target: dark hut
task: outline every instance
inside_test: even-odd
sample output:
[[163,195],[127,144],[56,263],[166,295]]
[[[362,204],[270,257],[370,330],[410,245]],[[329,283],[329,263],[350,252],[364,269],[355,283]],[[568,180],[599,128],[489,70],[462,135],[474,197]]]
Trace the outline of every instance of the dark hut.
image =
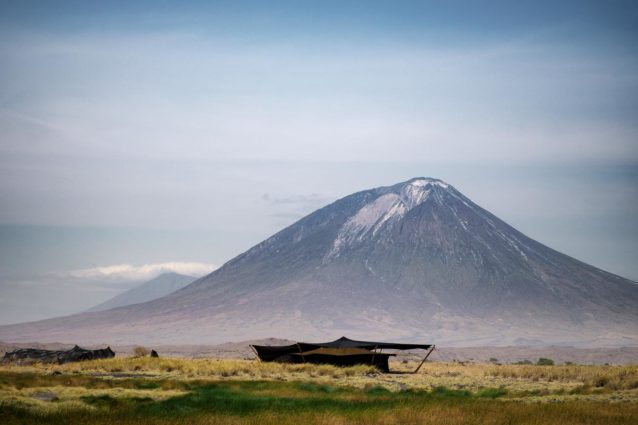
[[105,349],[91,350],[84,349],[76,345],[72,349],[59,351],[27,348],[5,353],[1,363],[12,363],[25,364],[38,362],[45,363],[56,363],[60,364],[79,361],[112,358],[116,355],[109,346]]
[[301,363],[313,363],[330,364],[342,366],[349,366],[357,364],[367,364],[376,366],[380,371],[389,372],[389,358],[396,354],[380,351],[384,349],[399,350],[408,350],[419,349],[428,350],[426,356],[415,371],[416,373],[432,351],[435,346],[428,344],[409,344],[350,340],[344,336],[334,341],[322,343],[309,343],[299,342],[294,344],[282,346],[269,346],[251,345],[259,359],[266,362]]

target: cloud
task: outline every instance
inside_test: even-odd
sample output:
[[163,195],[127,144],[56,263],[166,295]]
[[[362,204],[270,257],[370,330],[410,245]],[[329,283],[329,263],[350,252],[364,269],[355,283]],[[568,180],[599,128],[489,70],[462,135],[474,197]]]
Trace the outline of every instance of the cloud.
[[306,195],[299,194],[295,195],[280,197],[274,197],[267,193],[265,193],[261,196],[261,200],[269,204],[273,209],[269,216],[277,218],[276,224],[281,225],[289,225],[291,221],[295,221],[320,208],[325,206],[332,201],[335,197],[313,193]]
[[209,273],[216,269],[217,265],[194,262],[165,262],[167,263],[147,264],[139,266],[128,264],[122,264],[106,266],[75,270],[68,272],[69,276],[77,278],[94,279],[134,280],[146,280],[151,279],[163,273],[172,272],[188,275],[195,277],[199,277]]
[[212,264],[194,262],[167,262],[136,266],[129,264],[121,264],[67,271],[14,276],[0,275],[0,324],[6,324],[37,320],[77,313],[101,303],[115,296],[163,273],[174,272],[192,276],[196,278],[212,271],[218,267]]
[[217,267],[212,264],[173,261],[173,262],[140,265],[122,264],[53,273],[45,273],[17,276],[0,276],[0,324],[16,323],[42,319],[76,313],[86,310],[138,285],[142,281],[148,280],[162,273],[175,272],[197,277],[211,272]]
[[66,35],[30,34],[19,43],[12,39],[0,45],[7,71],[0,79],[0,127],[5,135],[0,144],[0,152],[30,155],[35,153],[62,156],[174,159],[305,160],[397,161],[402,160],[467,161],[492,160],[617,159],[636,158],[634,112],[636,95],[635,60],[612,49],[603,55],[598,48],[525,38],[459,45],[338,42],[341,48],[315,41],[302,48],[285,42],[242,43],[231,38],[198,36],[188,32]]
[[261,199],[276,206],[288,206],[300,209],[306,212],[311,212],[318,208],[326,205],[333,197],[318,194],[316,193],[312,193],[308,195],[299,194],[285,197],[273,197],[266,193],[262,195]]

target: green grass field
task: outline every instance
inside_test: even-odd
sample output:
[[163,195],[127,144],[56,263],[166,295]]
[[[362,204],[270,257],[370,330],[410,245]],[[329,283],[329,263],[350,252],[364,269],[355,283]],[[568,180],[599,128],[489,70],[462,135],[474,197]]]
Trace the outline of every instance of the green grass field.
[[[144,358],[103,360],[57,366],[45,365],[0,367],[0,424],[218,424],[371,424],[631,424],[638,423],[638,366],[577,366],[491,365],[447,363],[427,363],[419,374],[381,374],[366,366],[341,368],[324,365],[287,365],[259,363],[255,361],[221,360],[154,359]],[[395,368],[409,370],[414,364],[396,364]]]

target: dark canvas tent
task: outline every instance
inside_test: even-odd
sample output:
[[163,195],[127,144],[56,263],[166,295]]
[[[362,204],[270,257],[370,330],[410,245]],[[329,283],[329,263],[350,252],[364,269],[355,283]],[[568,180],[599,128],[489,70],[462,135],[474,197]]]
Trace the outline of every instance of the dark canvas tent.
[[[389,371],[388,359],[395,354],[379,351],[384,349],[403,350],[423,349],[428,350],[426,356],[421,363],[422,364],[434,348],[434,345],[426,344],[410,344],[351,340],[344,336],[334,341],[321,343],[309,343],[299,342],[294,344],[282,346],[269,346],[251,345],[256,354],[261,361],[270,361],[290,363],[324,363],[344,366],[358,364],[368,364],[373,365],[384,371]],[[419,369],[420,365],[415,372]]]

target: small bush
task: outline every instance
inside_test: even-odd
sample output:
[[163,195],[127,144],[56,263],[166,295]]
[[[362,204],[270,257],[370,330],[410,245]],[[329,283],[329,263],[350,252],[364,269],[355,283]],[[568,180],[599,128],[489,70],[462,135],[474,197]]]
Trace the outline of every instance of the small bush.
[[297,385],[300,390],[308,392],[332,393],[338,389],[329,385],[323,385],[315,383],[309,382],[302,382]]
[[484,398],[490,398],[492,399],[497,398],[503,396],[507,394],[506,390],[502,388],[486,388],[480,390],[475,394],[477,397]]
[[149,355],[150,351],[148,348],[141,346],[137,346],[133,349],[133,353],[135,357],[145,357]]
[[550,366],[555,364],[553,360],[548,358],[539,358],[537,362],[537,365],[544,366]]
[[86,395],[79,398],[86,403],[94,406],[99,408],[110,409],[117,407],[119,401],[108,395]]
[[522,360],[515,363],[515,364],[520,365],[530,365],[533,363],[529,360],[525,359],[526,360]]
[[444,386],[436,386],[430,391],[430,395],[439,398],[450,398],[455,399],[464,398],[468,398],[472,395],[470,391],[464,390],[460,390],[450,389]]
[[160,384],[158,382],[148,381],[137,381],[132,385],[137,389],[155,389],[160,388]]
[[366,389],[367,394],[370,395],[387,395],[392,393],[386,388],[380,385],[375,385],[371,387]]

